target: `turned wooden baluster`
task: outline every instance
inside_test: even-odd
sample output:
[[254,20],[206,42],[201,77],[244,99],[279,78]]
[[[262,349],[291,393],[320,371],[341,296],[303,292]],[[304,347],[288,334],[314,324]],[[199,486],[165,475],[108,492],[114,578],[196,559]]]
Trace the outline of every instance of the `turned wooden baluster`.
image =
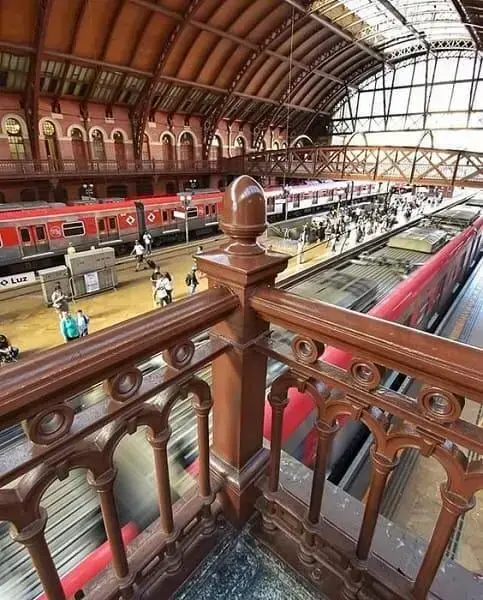
[[45,594],[49,600],[65,600],[65,595],[62,587],[61,582],[44,535],[47,518],[47,513],[45,509],[40,507],[40,515],[38,519],[19,530],[12,524],[10,530],[10,534],[13,539],[25,546],[29,553],[32,561],[43,587]]
[[283,417],[284,411],[288,403],[287,397],[280,398],[276,396],[269,395],[269,400],[272,410],[272,422],[270,446],[269,479],[269,488],[270,492],[275,492],[278,490],[280,469],[280,463],[282,444],[282,437]]
[[304,525],[304,529],[303,540],[299,548],[299,557],[302,562],[309,565],[315,561],[312,552],[315,540],[313,528],[319,521],[323,495],[325,485],[327,464],[331,446],[334,437],[339,428],[336,422],[331,424],[321,419],[322,410],[319,409],[319,418],[316,423],[315,428],[318,434],[316,452],[310,502],[308,512],[307,521]]
[[171,429],[168,427],[157,436],[148,433],[148,440],[153,449],[155,466],[157,493],[160,512],[160,522],[162,531],[167,536],[166,553],[169,562],[168,571],[173,572],[181,566],[181,556],[177,553],[174,524],[173,511],[171,497],[171,490],[167,449],[167,444],[171,434]]
[[328,457],[333,439],[339,428],[336,423],[331,424],[319,419],[315,426],[318,433],[315,464],[314,465],[314,471],[310,502],[308,514],[308,519],[311,524],[318,524],[323,494],[325,483]]
[[366,560],[369,554],[378,517],[388,476],[397,465],[398,461],[392,461],[381,455],[377,454],[374,445],[371,449],[372,470],[368,496],[365,509],[364,516],[359,535],[356,552],[358,558],[362,560]]
[[425,600],[444,556],[445,551],[459,517],[467,511],[474,507],[475,503],[474,497],[467,499],[457,495],[447,490],[444,484],[440,487],[442,502],[442,506],[430,541],[413,587],[412,595],[415,600]]
[[96,479],[89,472],[87,478],[90,485],[96,489],[99,497],[102,515],[107,537],[110,545],[112,556],[112,564],[115,575],[118,579],[123,580],[120,587],[123,589],[123,597],[129,598],[132,591],[132,582],[128,581],[129,571],[128,563],[121,530],[114,494],[114,484],[117,471],[111,468]]
[[203,509],[204,530],[206,534],[214,530],[215,525],[212,519],[211,510],[211,505],[213,498],[211,488],[209,465],[210,458],[209,441],[209,415],[212,403],[203,405],[195,402],[194,406],[197,417],[198,448],[199,454],[199,474],[198,478],[199,492],[205,503]]

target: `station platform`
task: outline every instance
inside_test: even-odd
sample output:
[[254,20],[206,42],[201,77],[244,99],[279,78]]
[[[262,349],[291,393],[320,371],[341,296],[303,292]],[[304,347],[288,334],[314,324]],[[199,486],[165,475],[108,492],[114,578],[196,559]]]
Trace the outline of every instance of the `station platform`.
[[[418,537],[429,540],[441,506],[439,485],[447,479],[444,470],[436,460],[419,457],[407,484],[397,510],[391,519]],[[483,348],[483,259],[481,259],[437,330],[437,335],[478,348]],[[466,568],[483,576],[483,536],[473,535],[477,531],[483,531],[483,490],[476,495],[476,506],[459,521],[448,549],[447,554]],[[466,400],[461,419],[483,426],[483,406],[470,400]],[[410,389],[409,395],[414,396],[417,389]],[[479,458],[471,455],[472,460]]]
[[[0,293],[0,332],[8,337],[12,344],[20,348],[22,357],[26,357],[37,351],[50,348],[63,343],[59,330],[58,319],[55,310],[44,305],[39,283],[27,288],[18,288],[17,295]],[[119,284],[118,289],[83,298],[71,303],[70,308],[73,312],[82,309],[90,318],[89,332],[92,333],[154,309],[150,279],[151,271],[147,269],[136,272],[134,257],[120,259],[117,269]],[[196,250],[197,243],[192,243],[187,246],[180,245],[155,251],[152,258],[163,272],[168,271],[173,278],[175,301],[184,298],[189,292],[184,280],[194,263],[193,254]],[[344,244],[340,243],[334,251],[328,242],[307,245],[304,249],[302,261],[295,256],[289,256],[288,268],[282,273],[277,282],[307,269],[358,245],[354,231]],[[439,206],[425,205],[423,214],[428,215],[456,202],[454,198],[447,198]],[[225,240],[223,236],[198,241],[207,250],[223,244]],[[400,212],[395,227],[411,223],[422,215],[415,215],[409,222]],[[199,284],[198,291],[206,289],[208,280],[198,273]],[[366,237],[365,242],[380,236],[382,232],[377,232]],[[270,235],[266,239],[267,249],[273,244]],[[282,249],[274,246],[273,251]]]

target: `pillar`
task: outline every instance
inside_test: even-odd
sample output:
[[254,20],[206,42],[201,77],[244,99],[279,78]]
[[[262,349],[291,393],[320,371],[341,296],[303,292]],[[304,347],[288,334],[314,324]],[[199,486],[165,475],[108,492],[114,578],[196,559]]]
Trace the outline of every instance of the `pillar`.
[[242,525],[253,511],[257,492],[253,484],[256,478],[266,469],[268,462],[268,453],[263,447],[263,422],[266,382],[267,360],[254,349],[256,341],[268,333],[269,325],[258,317],[248,304],[248,298],[259,285],[273,285],[278,274],[286,268],[287,256],[267,253],[257,243],[257,237],[263,234],[266,228],[266,203],[262,188],[255,180],[247,176],[241,176],[232,182],[225,192],[221,229],[230,237],[227,247],[204,253],[197,257],[198,268],[207,275],[210,287],[222,285],[230,288],[239,300],[239,309],[228,319],[214,328],[212,334],[230,342],[233,348],[214,361],[212,390],[214,403],[213,426],[212,471],[225,478],[226,484],[222,500],[229,518],[236,524]]

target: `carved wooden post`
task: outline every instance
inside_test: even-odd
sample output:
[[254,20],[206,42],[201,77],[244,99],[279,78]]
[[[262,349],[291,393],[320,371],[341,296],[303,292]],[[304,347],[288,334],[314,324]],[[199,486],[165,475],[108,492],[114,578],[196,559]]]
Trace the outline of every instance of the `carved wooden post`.
[[265,396],[267,360],[254,350],[254,342],[268,332],[269,325],[258,317],[248,304],[248,299],[257,286],[274,284],[276,276],[287,266],[287,257],[276,254],[267,254],[257,243],[257,238],[266,230],[266,208],[263,190],[257,182],[248,176],[241,176],[234,181],[225,192],[223,215],[221,226],[230,239],[229,244],[223,249],[210,251],[198,257],[198,266],[208,277],[210,287],[222,284],[230,288],[239,297],[240,307],[233,315],[213,329],[213,335],[223,337],[233,344],[234,348],[213,362],[213,398],[214,402],[212,467],[214,471],[225,476],[227,483],[224,494],[225,508],[228,515],[234,522],[242,524],[252,512],[256,495],[253,485],[255,479],[267,466],[268,454],[263,448],[263,420]]

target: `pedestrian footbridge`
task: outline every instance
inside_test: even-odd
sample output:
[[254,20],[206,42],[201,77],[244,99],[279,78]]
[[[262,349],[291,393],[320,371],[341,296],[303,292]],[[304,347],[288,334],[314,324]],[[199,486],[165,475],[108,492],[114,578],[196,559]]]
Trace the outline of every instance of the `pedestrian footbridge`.
[[446,186],[475,187],[483,187],[483,153],[461,150],[391,146],[346,146],[323,146],[292,148],[274,151],[261,151],[227,159],[227,170],[231,175],[248,174],[258,177],[280,177],[310,179],[338,179],[388,181],[397,183]]

